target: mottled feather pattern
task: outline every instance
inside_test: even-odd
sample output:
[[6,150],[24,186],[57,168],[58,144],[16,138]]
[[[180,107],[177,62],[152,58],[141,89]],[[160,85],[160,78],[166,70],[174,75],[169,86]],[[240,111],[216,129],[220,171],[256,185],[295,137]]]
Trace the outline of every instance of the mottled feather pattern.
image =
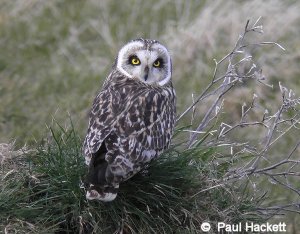
[[[116,159],[116,165],[130,167],[127,171],[131,171],[132,164],[143,164],[148,162],[160,154],[165,149],[169,146],[170,140],[175,122],[175,92],[171,83],[161,87],[153,84],[151,90],[147,86],[152,84],[146,84],[138,80],[128,78],[121,75],[117,70],[107,78],[110,81],[104,83],[102,90],[95,99],[90,115],[90,120],[88,132],[84,145],[84,152],[87,157],[92,157],[92,154],[98,151],[104,140],[109,153],[111,150],[115,154],[106,154],[106,160],[111,163]],[[126,179],[126,174],[124,174],[124,179]],[[107,87],[107,83],[111,84]]]
[[106,79],[101,90],[94,100],[89,119],[89,125],[83,148],[84,155],[89,169],[87,180],[89,187],[86,195],[87,199],[97,199],[103,201],[112,201],[116,197],[120,182],[128,179],[150,163],[149,162],[159,156],[163,151],[169,147],[175,123],[176,109],[176,97],[171,80],[171,59],[166,48],[157,41],[146,39],[136,39],[123,46],[119,52],[110,74]]

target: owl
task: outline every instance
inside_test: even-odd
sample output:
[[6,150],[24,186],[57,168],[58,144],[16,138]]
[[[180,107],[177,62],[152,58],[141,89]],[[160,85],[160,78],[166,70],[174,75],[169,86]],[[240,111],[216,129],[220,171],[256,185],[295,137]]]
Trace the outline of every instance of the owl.
[[117,195],[120,183],[127,180],[148,165],[151,161],[159,156],[163,151],[169,147],[174,128],[176,117],[176,96],[171,79],[172,68],[170,55],[166,47],[154,40],[140,38],[130,41],[119,51],[111,71],[104,83],[102,89],[95,98],[90,112],[88,129],[83,146],[85,161],[88,166],[86,199],[91,200],[97,199],[106,202],[114,200]]

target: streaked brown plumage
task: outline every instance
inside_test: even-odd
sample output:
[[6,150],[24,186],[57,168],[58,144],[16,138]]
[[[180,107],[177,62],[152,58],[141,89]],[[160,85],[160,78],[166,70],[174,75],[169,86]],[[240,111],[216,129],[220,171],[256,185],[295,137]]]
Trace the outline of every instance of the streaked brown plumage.
[[[86,162],[89,166],[88,181],[90,184],[87,194],[87,199],[96,199],[106,201],[110,201],[115,198],[119,187],[119,183],[128,179],[139,171],[169,147],[170,142],[175,124],[176,100],[175,94],[170,77],[164,76],[167,74],[171,75],[170,68],[163,70],[163,67],[157,68],[147,66],[155,60],[157,65],[158,56],[163,66],[171,66],[169,57],[164,57],[160,54],[165,53],[158,42],[153,40],[138,39],[128,43],[125,47],[124,55],[120,52],[112,71],[105,81],[101,91],[95,98],[90,115],[88,131],[85,139],[83,148]],[[134,71],[135,67],[132,64],[134,76],[129,76],[122,71],[118,66],[119,59],[126,59],[133,53],[141,57],[145,56],[145,62],[143,62],[143,58],[139,58],[141,67],[145,64],[145,69],[139,68],[138,72]],[[126,64],[124,69],[131,75],[130,65]],[[159,52],[151,52],[152,47]],[[135,76],[141,71],[142,75],[137,77]],[[150,81],[147,81],[148,76]]]

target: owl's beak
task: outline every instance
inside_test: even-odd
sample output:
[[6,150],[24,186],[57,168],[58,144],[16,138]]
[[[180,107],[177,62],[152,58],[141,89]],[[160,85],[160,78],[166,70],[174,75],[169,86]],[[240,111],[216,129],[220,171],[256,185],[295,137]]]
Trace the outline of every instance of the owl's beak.
[[144,70],[144,80],[147,81],[149,72],[149,68],[147,65]]

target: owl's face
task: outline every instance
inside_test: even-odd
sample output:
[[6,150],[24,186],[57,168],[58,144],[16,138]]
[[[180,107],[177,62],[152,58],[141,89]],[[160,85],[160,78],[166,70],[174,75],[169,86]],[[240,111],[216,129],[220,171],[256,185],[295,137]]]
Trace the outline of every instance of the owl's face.
[[117,59],[117,69],[122,73],[127,76],[131,78],[138,79],[146,83],[156,83],[161,86],[167,83],[171,78],[171,59],[167,49],[157,41],[153,40],[143,39],[136,39],[128,43],[119,51]]

